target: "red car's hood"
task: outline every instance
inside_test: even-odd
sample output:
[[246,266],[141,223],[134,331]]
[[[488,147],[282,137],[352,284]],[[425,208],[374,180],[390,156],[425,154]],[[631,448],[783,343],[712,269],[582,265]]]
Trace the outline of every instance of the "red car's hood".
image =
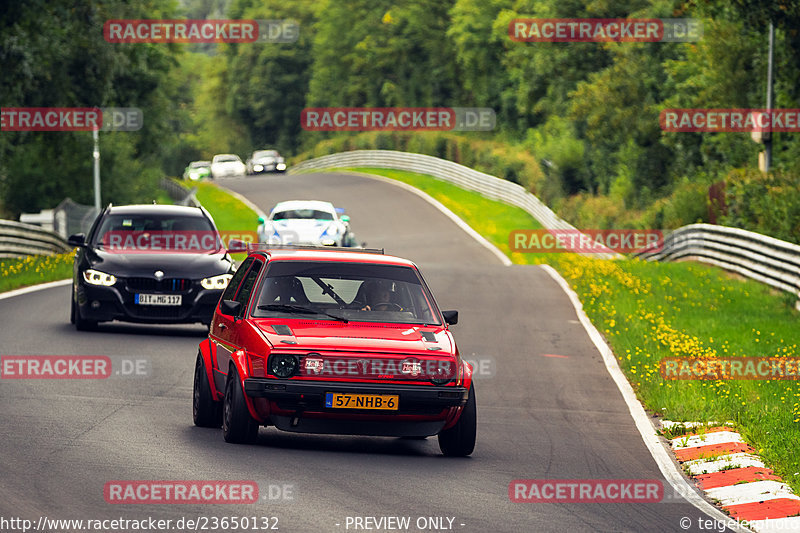
[[[270,318],[253,320],[272,345],[284,349],[354,351],[359,351],[431,355],[448,355],[453,353],[454,347],[449,332],[440,326],[427,326],[383,324],[358,322],[343,323],[341,322]],[[288,327],[292,334],[278,334],[278,331],[285,331],[283,326]],[[277,330],[272,326],[279,326]]]

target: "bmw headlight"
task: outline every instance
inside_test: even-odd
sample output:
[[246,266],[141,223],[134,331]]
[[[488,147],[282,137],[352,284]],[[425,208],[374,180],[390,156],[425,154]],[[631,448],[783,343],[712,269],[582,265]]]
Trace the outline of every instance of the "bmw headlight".
[[253,167],[256,172],[259,172],[263,170],[263,166],[259,164],[257,164],[253,166]]
[[117,280],[116,276],[92,269],[88,269],[83,272],[84,280],[88,283],[94,285],[107,286],[111,286],[115,284]]
[[205,289],[211,290],[216,289],[225,289],[227,286],[229,281],[233,276],[230,274],[224,274],[206,278],[201,280],[201,286]]
[[282,162],[278,163],[277,162],[276,169],[279,170],[285,170],[286,168],[286,164]]

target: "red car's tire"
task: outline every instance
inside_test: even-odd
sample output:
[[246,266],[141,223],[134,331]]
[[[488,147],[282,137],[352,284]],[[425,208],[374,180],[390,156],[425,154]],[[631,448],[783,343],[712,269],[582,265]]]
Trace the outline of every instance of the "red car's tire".
[[440,450],[445,456],[460,457],[469,456],[474,450],[476,440],[477,424],[477,413],[474,386],[470,385],[468,399],[456,424],[452,427],[443,431],[438,434],[438,439]]
[[256,441],[259,426],[249,413],[237,371],[231,365],[227,380],[223,403],[223,417],[222,424],[224,441],[231,443],[247,444]]
[[195,367],[193,393],[193,421],[196,426],[203,427],[219,428],[222,424],[222,403],[213,399],[202,354],[198,353]]

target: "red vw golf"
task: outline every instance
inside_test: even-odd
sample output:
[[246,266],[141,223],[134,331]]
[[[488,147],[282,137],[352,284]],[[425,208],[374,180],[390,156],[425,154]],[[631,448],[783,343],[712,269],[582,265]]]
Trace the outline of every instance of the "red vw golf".
[[193,416],[196,426],[222,427],[226,442],[253,443],[261,425],[292,432],[425,438],[436,434],[444,456],[467,456],[473,452],[476,436],[476,407],[471,365],[462,360],[448,326],[457,323],[457,311],[440,311],[416,266],[412,262],[373,251],[289,248],[252,251],[236,272],[218,304],[207,339],[200,344],[194,375]]

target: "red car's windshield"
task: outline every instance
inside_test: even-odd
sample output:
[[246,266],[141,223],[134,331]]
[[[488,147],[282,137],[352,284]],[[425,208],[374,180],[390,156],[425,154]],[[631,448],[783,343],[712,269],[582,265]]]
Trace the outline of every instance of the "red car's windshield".
[[315,311],[323,315],[327,313],[348,320],[374,322],[421,324],[439,324],[438,313],[429,292],[413,268],[400,266],[326,262],[312,263],[287,261],[272,263],[261,285],[252,317],[294,317]]

